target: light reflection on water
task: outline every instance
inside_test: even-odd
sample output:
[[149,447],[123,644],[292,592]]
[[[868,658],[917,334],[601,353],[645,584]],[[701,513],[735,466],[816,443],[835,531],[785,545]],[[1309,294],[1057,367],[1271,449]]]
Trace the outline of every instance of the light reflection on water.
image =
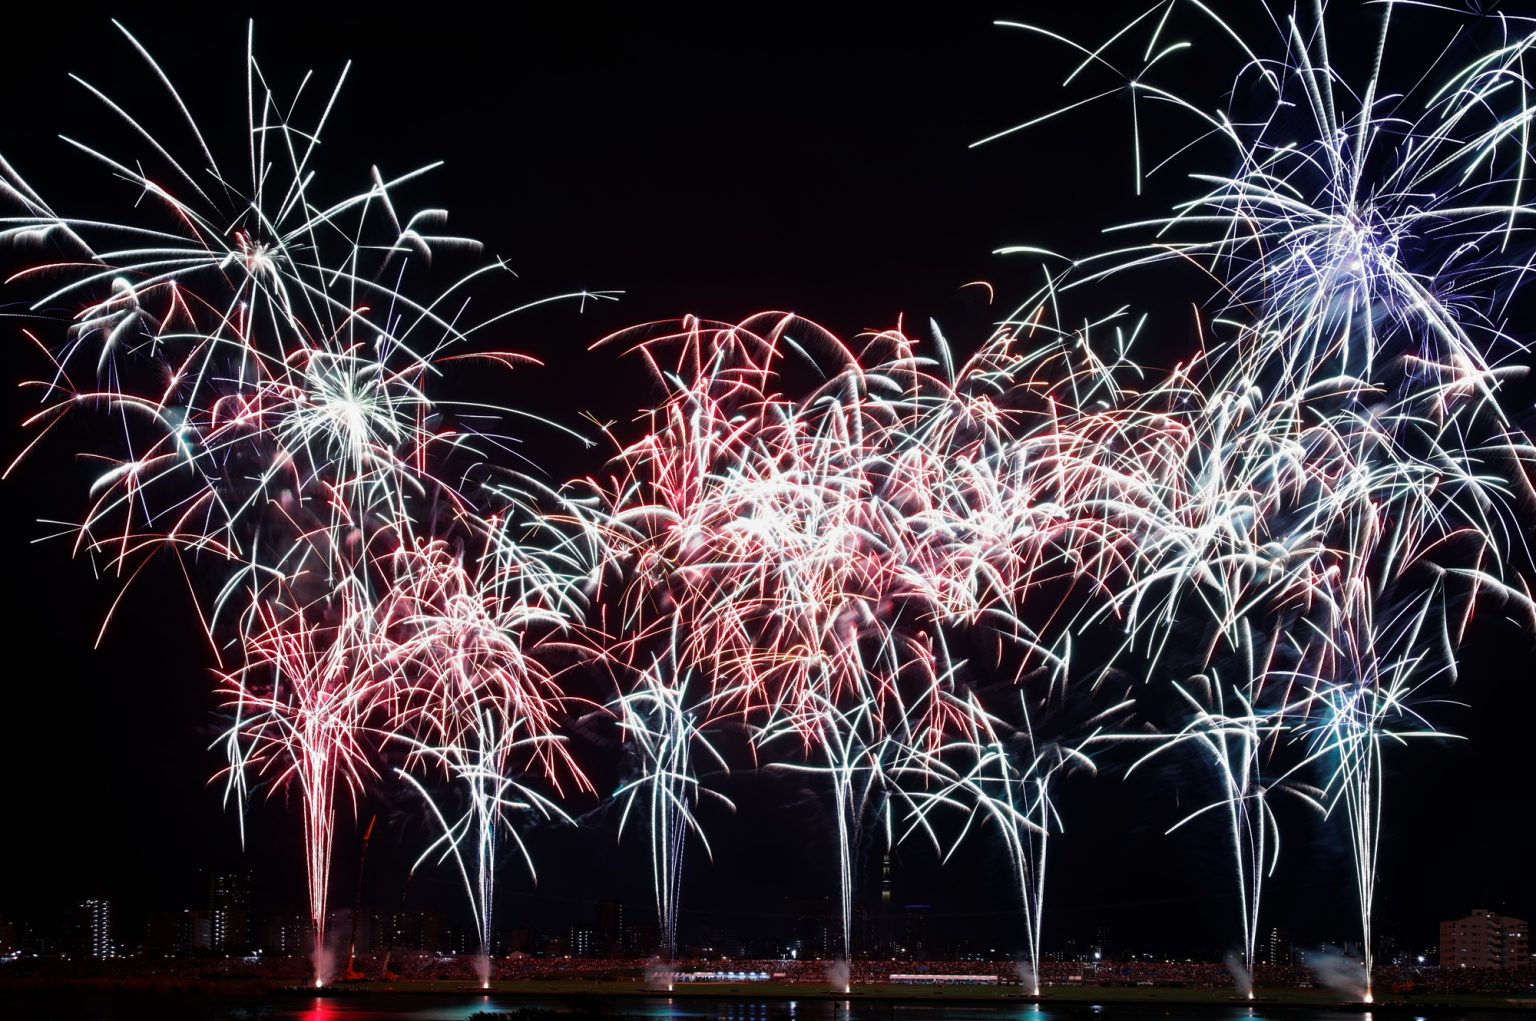
[[[603,1011],[615,1021],[1510,1021],[1512,1014],[1474,1011],[1368,1011],[1284,1006],[1066,1003],[1024,1004],[823,1000],[721,1000],[701,998],[550,998],[413,995],[299,997],[236,1001],[122,996],[83,1003],[39,999],[23,1014],[69,1021],[469,1021],[481,1012],[515,1014],[521,1009]],[[14,1004],[0,1000],[0,1015],[9,1016]],[[579,1012],[572,1021],[586,1021],[594,1015]]]

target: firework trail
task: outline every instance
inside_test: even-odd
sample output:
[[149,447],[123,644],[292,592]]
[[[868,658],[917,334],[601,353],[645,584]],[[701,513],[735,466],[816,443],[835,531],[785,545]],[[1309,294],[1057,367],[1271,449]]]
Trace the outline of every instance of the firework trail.
[[[1258,7],[1277,44],[1261,47],[1198,0],[1158,0],[1097,46],[1024,24],[1082,58],[1063,86],[1090,92],[1020,128],[1110,97],[1129,98],[1136,180],[1192,162],[1195,197],[1125,230],[1148,239],[1067,266],[1042,250],[1044,283],[965,358],[932,322],[925,342],[898,328],[847,340],[792,314],[646,324],[597,342],[644,364],[654,398],[601,470],[560,487],[512,470],[511,409],[452,399],[450,377],[463,365],[525,366],[530,357],[474,350],[469,341],[516,309],[471,318],[470,297],[501,264],[487,265],[424,297],[406,286],[408,265],[479,248],[441,231],[441,210],[401,216],[402,194],[429,166],[335,199],[320,197],[313,160],[339,91],[279,101],[247,46],[244,154],[222,164],[169,79],[129,35],[180,116],[192,160],[88,83],[140,150],[112,155],[71,141],[143,199],[127,224],[63,217],[3,161],[0,189],[21,214],[0,221],[0,240],[67,252],[18,276],[74,317],[62,345],[31,338],[50,360],[26,454],[82,410],[121,423],[89,456],[102,465],[73,540],[130,582],[151,556],[168,552],[188,574],[220,672],[229,709],[227,791],[243,802],[253,782],[300,791],[318,974],[336,809],[385,776],[425,802],[439,833],[420,859],[454,860],[486,955],[490,952],[497,857],[509,837],[534,872],[517,821],[568,818],[560,802],[592,788],[567,735],[577,713],[613,727],[634,770],[614,793],[625,824],[645,820],[660,933],[675,953],[685,843],[709,844],[699,817],[703,768],[727,771],[729,735],[754,765],[806,773],[829,789],[836,828],[843,957],[850,960],[859,835],[875,804],[939,847],[996,823],[1020,889],[1030,964],[1038,976],[1049,835],[1060,830],[1057,779],[1118,744],[1213,765],[1222,793],[1176,825],[1223,813],[1231,839],[1246,970],[1251,977],[1264,875],[1280,849],[1270,794],[1283,789],[1348,823],[1369,977],[1386,746],[1440,733],[1418,709],[1455,676],[1457,649],[1480,602],[1500,600],[1536,617],[1522,572],[1530,444],[1509,406],[1524,349],[1504,325],[1527,270],[1531,25],[1509,18],[1471,64],[1437,63],[1393,92],[1389,41],[1410,5],[1383,3],[1377,44],[1359,77],[1332,62],[1322,6],[1307,16]],[[1170,369],[1138,364],[1144,324],[1123,307],[1069,327],[1064,303],[1163,261],[1197,267],[1216,294],[1199,315],[1200,345]],[[1238,69],[1220,110],[1158,83],[1187,53],[1185,22],[1233,48]],[[1138,677],[1175,704],[1173,721],[1128,719],[1143,700],[1120,696],[1119,678]],[[1166,158],[1146,159],[1150,124],[1167,115],[1197,125]],[[617,693],[582,687],[605,670]]]
[[[397,580],[388,597],[391,635],[381,652],[391,671],[386,683],[376,685],[371,714],[381,720],[383,741],[403,743],[409,753],[397,774],[426,799],[443,833],[417,863],[437,853],[454,857],[464,879],[484,961],[491,953],[498,834],[509,831],[531,875],[536,875],[533,862],[509,818],[520,813],[569,819],[556,802],[522,778],[528,773],[546,780],[558,797],[564,784],[588,792],[592,788],[559,732],[568,698],[558,673],[592,656],[572,612],[578,609],[580,575],[561,573],[567,564],[530,553],[528,544],[508,538],[507,517],[500,517],[479,543],[483,553],[468,565],[441,540],[396,552],[392,566]],[[419,764],[439,769],[463,789],[470,808],[453,822],[410,770]],[[473,867],[466,866],[460,844],[468,842],[473,849]]]
[[[634,670],[647,679],[639,704],[681,725],[684,718],[678,692],[667,696],[658,674],[707,677],[706,711],[717,717],[739,716],[758,728],[760,742],[792,731],[808,747],[819,742],[840,769],[835,782],[845,923],[851,919],[852,766],[839,756],[852,734],[838,722],[869,718],[870,695],[880,704],[889,692],[899,643],[884,641],[878,611],[892,564],[865,515],[878,510],[858,477],[860,410],[839,388],[859,382],[835,378],[810,398],[793,402],[770,392],[784,355],[804,345],[792,333],[821,342],[849,373],[860,371],[847,349],[818,328],[786,316],[766,315],[738,326],[692,322],[637,347],[663,386],[677,379],[643,440],[620,453],[606,500],[616,530],[612,546],[632,581],[621,601],[635,654],[646,656],[647,636],[658,635],[666,648],[664,667]],[[651,826],[662,931],[672,933],[676,852],[683,829],[676,822]],[[653,771],[642,783],[654,790],[653,812],[678,802],[669,792],[670,763],[689,747],[691,724],[655,742],[641,742]],[[659,367],[668,347],[677,352],[677,368],[668,373]],[[869,644],[875,647],[875,664],[863,659]]]
[[[1028,632],[1006,607],[1031,556],[1002,531],[1033,532],[1002,499],[1029,454],[1000,462],[977,452],[1005,436],[1006,414],[990,402],[1004,371],[1020,371],[1007,352],[990,348],[965,370],[990,381],[963,395],[914,354],[912,341],[894,331],[873,336],[858,354],[816,326],[788,316],[765,314],[738,325],[685,322],[642,339],[636,348],[667,393],[643,439],[615,459],[614,482],[602,489],[614,533],[610,544],[629,584],[620,600],[632,649],[645,649],[651,635],[665,636],[669,674],[708,677],[707,711],[720,719],[739,717],[751,727],[758,748],[798,748],[805,761],[779,763],[830,777],[837,828],[845,955],[850,952],[854,858],[860,818],[872,792],[883,787],[889,738],[933,744],[953,722],[954,709],[939,695],[953,684],[942,625],[995,616],[1016,636]],[[792,400],[775,389],[792,354],[830,363],[808,394]],[[653,861],[676,860],[665,847],[655,846]],[[677,831],[665,826],[653,829],[653,838]]]
[[[830,777],[837,837],[842,964],[852,961],[853,893],[858,872],[857,852],[861,824],[875,793],[884,787],[888,766],[887,756],[892,744],[890,737],[871,735],[876,725],[868,702],[859,703],[848,713],[827,705],[814,723],[798,719],[782,731],[798,741],[812,740],[822,761],[798,762],[789,758],[772,764],[781,769]],[[764,745],[783,735],[770,726],[755,738]],[[847,972],[839,973],[843,977],[841,992],[849,992]],[[807,725],[815,729],[808,736]]]
[[695,814],[695,806],[706,794],[734,811],[734,806],[725,796],[706,787],[698,778],[695,763],[700,755],[711,760],[723,771],[729,771],[725,759],[709,740],[704,726],[711,721],[707,707],[689,704],[689,677],[678,677],[669,661],[657,660],[641,679],[615,700],[622,734],[641,764],[639,777],[620,786],[614,796],[624,804],[619,827],[621,834],[637,804],[644,802],[652,853],[652,878],[662,945],[669,962],[675,957],[683,862],[688,834],[693,833],[711,859],[712,853],[706,834]]
[[511,353],[461,350],[472,336],[518,309],[477,320],[469,316],[470,295],[482,278],[507,272],[501,263],[488,264],[421,298],[405,287],[408,264],[480,249],[475,241],[435,232],[447,215],[438,208],[402,216],[400,192],[436,165],[387,179],[375,168],[366,191],[322,198],[313,159],[347,72],[314,104],[300,86],[287,101],[271,91],[248,40],[241,163],[222,163],[166,74],[135,39],[122,29],[177,109],[197,162],[182,162],[127,109],[77,78],[138,141],[138,149],[115,156],[67,138],[66,142],[128,186],[134,218],[123,222],[73,219],[54,212],[8,163],[0,170],[7,194],[25,213],[0,221],[0,240],[65,249],[69,256],[28,267],[12,279],[24,283],[53,281],[34,309],[75,308],[66,343],[48,351],[52,372],[41,382],[42,408],[25,423],[36,431],[29,452],[75,410],[103,410],[121,423],[121,444],[89,454],[106,465],[91,486],[89,510],[73,530],[77,549],[105,553],[112,568],[131,577],[142,556],[164,548],[225,558],[237,568],[207,615],[211,627],[229,596],[276,577],[336,586],[380,534],[392,539],[435,500],[468,507],[481,476],[466,468],[505,448],[503,437],[480,424],[516,415],[508,409],[459,404],[432,393],[458,364],[535,365],[536,359]]
[[[1529,212],[1524,201],[1529,95],[1517,65],[1534,38],[1508,21],[1500,44],[1433,83],[1434,68],[1405,93],[1387,93],[1382,74],[1396,5],[1384,4],[1374,59],[1359,91],[1330,60],[1322,7],[1307,21],[1267,10],[1284,58],[1269,61],[1203,4],[1170,0],[1153,6],[1098,47],[1071,44],[1085,58],[1066,81],[1106,72],[1120,84],[1083,102],[1121,94],[1130,97],[1140,182],[1144,105],[1191,115],[1237,170],[1190,175],[1206,191],[1165,218],[1129,227],[1157,232],[1155,242],[1088,260],[1084,283],[1172,258],[1200,265],[1221,288],[1213,325],[1237,334],[1174,373],[1157,403],[1179,427],[1185,454],[1164,460],[1159,478],[1174,555],[1121,600],[1132,642],[1191,614],[1209,613],[1214,645],[1229,645],[1255,615],[1279,608],[1287,622],[1291,663],[1249,679],[1250,703],[1275,676],[1287,673],[1334,729],[1332,784],[1342,788],[1354,844],[1369,976],[1371,903],[1380,833],[1379,712],[1340,708],[1395,706],[1425,678],[1454,665],[1454,650],[1481,592],[1530,604],[1523,590],[1504,584],[1518,528],[1514,504],[1530,494],[1523,463],[1530,446],[1500,405],[1500,391],[1522,371],[1501,362],[1522,349],[1495,324],[1524,276],[1523,260],[1509,251]],[[1166,41],[1184,14],[1218,27],[1242,51],[1231,108],[1213,113],[1156,83],[1154,69],[1186,46]],[[1422,640],[1426,651],[1381,663],[1378,650]],[[1298,143],[1292,109],[1311,119],[1311,132]],[[1244,106],[1257,91],[1267,99],[1257,112]],[[1245,889],[1255,872],[1238,869]]]
[[370,675],[369,652],[377,646],[377,621],[374,609],[343,590],[334,606],[291,607],[266,599],[254,609],[255,626],[246,633],[244,669],[223,676],[223,689],[235,718],[224,741],[230,760],[227,790],[244,796],[249,774],[268,781],[273,794],[296,783],[303,808],[303,832],[316,987],[324,983],[326,903],[339,793],[346,793],[354,803],[373,770],[364,737],[366,685],[358,681]]
[[[1076,414],[1072,401],[1099,397],[1114,386],[1115,367],[1092,355],[1078,358],[1084,336],[1048,328],[1038,316],[1026,328],[1002,330],[968,361],[956,362],[940,334],[932,358],[918,355],[915,342],[894,330],[866,337],[857,350],[795,317],[766,313],[738,325],[686,321],[627,332],[665,395],[641,441],[621,450],[608,481],[594,484],[607,513],[623,634],[637,657],[660,640],[671,676],[707,679],[707,691],[691,700],[718,720],[739,717],[754,735],[753,745],[776,766],[823,775],[830,781],[837,834],[845,954],[851,953],[852,894],[859,824],[875,792],[887,793],[897,749],[934,750],[965,720],[965,709],[945,695],[957,686],[949,632],[994,631],[1018,654],[1019,671],[1042,662],[1058,677],[1067,670],[1062,638],[1046,645],[1019,614],[1037,587],[1101,594],[1149,527],[1128,494],[1143,485],[1129,457],[1114,462],[1098,456],[1114,420]],[[653,861],[674,863],[658,875],[658,903],[673,883],[679,825],[653,827]],[[821,380],[797,398],[778,389],[792,359],[809,360]],[[672,774],[658,759],[651,784]],[[642,701],[655,703],[653,669]]]
[[[368,189],[336,199],[320,197],[314,158],[347,71],[328,93],[277,98],[247,42],[243,154],[223,162],[167,76],[143,47],[123,29],[175,109],[194,156],[186,162],[122,105],[77,78],[136,139],[137,151],[115,156],[67,138],[70,145],[128,185],[134,218],[118,223],[58,215],[8,162],[0,166],[4,195],[22,210],[0,223],[2,240],[68,252],[16,275],[22,283],[53,281],[35,309],[74,308],[66,343],[46,350],[51,365],[27,453],[74,411],[101,410],[121,423],[120,440],[88,455],[105,466],[91,487],[89,509],[72,530],[77,550],[105,556],[109,568],[131,581],[152,553],[169,549],[181,559],[216,653],[231,632],[245,666],[223,674],[237,714],[228,742],[235,773],[248,766],[298,780],[304,800],[306,856],[317,948],[323,945],[325,883],[334,828],[336,779],[345,776],[355,796],[364,754],[359,732],[379,702],[375,674],[392,636],[376,625],[391,577],[379,564],[392,548],[417,546],[416,532],[445,506],[452,516],[472,515],[478,503],[496,504],[496,483],[475,467],[509,447],[499,428],[517,412],[433,396],[458,363],[533,364],[525,355],[463,350],[470,337],[516,310],[472,319],[468,299],[482,277],[506,271],[491,263],[422,298],[405,289],[407,264],[479,249],[473,241],[441,233],[442,209],[401,215],[399,192],[431,166],[388,179],[375,168]],[[425,662],[420,637],[397,661]],[[208,576],[205,558],[231,568]],[[230,791],[244,793],[246,783],[232,773]],[[494,756],[504,737],[481,747]]]
[[[1029,995],[1039,996],[1047,855],[1051,833],[1062,829],[1053,789],[1056,779],[1075,768],[1094,772],[1096,767],[1083,748],[1100,737],[1096,727],[1075,745],[1037,743],[1025,695],[1018,694],[1021,723],[1016,729],[985,710],[973,692],[965,705],[967,730],[943,746],[904,757],[892,772],[914,776],[920,783],[901,794],[911,814],[903,839],[921,830],[939,847],[933,816],[946,809],[962,812],[965,819],[946,855],[946,859],[977,824],[993,823],[1001,833],[1014,869],[1014,880],[1021,899],[1025,929]],[[1129,703],[1123,702],[1104,711],[1108,717],[1124,709]]]
[[1212,676],[1198,675],[1172,687],[1186,708],[1188,722],[1179,730],[1166,733],[1112,733],[1094,738],[1120,744],[1151,743],[1155,746],[1130,765],[1127,774],[1159,755],[1192,747],[1212,768],[1221,785],[1221,797],[1183,817],[1166,832],[1171,833],[1213,812],[1224,812],[1239,895],[1240,930],[1243,936],[1241,965],[1247,997],[1252,998],[1258,936],[1258,918],[1265,876],[1274,869],[1280,850],[1278,825],[1268,799],[1271,792],[1264,781],[1264,768],[1275,745],[1283,739],[1289,727],[1285,709],[1260,713],[1248,702],[1248,685],[1225,686],[1215,671]]

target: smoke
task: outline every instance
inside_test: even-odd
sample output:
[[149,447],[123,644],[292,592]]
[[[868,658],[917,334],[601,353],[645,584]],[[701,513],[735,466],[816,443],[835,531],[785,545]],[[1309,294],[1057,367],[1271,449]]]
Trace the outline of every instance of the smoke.
[[827,980],[837,991],[848,992],[851,987],[851,973],[849,964],[845,961],[833,961],[827,963],[825,970]]
[[1015,963],[1015,968],[1021,987],[1027,991],[1029,995],[1039,995],[1040,990],[1038,976],[1032,962],[1021,960]]
[[317,943],[312,953],[314,983],[317,988],[331,983],[336,976],[336,965],[337,955],[334,947],[321,945]]
[[1253,996],[1253,978],[1241,959],[1235,951],[1229,951],[1224,959],[1224,963],[1233,977],[1234,983],[1239,995],[1250,998]]
[[491,959],[487,953],[474,956],[473,966],[482,988],[488,988],[492,973]]
[[651,959],[646,965],[643,971],[644,984],[648,990],[671,992],[673,984],[673,973],[669,965],[663,963],[656,959]]
[[1319,950],[1304,955],[1304,963],[1314,974],[1319,983],[1354,1000],[1363,1000],[1366,990],[1366,976],[1363,962],[1355,958]]

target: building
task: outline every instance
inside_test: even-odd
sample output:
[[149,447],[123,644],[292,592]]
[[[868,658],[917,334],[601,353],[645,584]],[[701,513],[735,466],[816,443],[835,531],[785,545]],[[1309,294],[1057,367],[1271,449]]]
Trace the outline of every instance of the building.
[[1440,966],[1445,967],[1476,968],[1512,968],[1529,964],[1529,924],[1525,920],[1499,915],[1485,909],[1475,909],[1465,918],[1442,922],[1440,926]]
[[355,911],[350,908],[342,908],[328,914],[327,923],[327,932],[337,939],[345,941],[344,945],[352,955],[371,953],[375,948],[374,931],[375,915],[373,911],[364,909]]
[[268,919],[262,944],[267,953],[277,956],[308,956],[313,950],[313,929],[308,915],[296,914],[273,915]]
[[797,916],[788,942],[796,948],[796,956],[800,959],[838,960],[843,956],[841,912],[835,908],[830,897],[804,897],[786,901],[786,907]]
[[898,947],[893,956],[907,961],[925,961],[939,957],[934,943],[931,906],[926,904],[906,904],[902,913]]
[[180,957],[196,950],[205,951],[209,949],[211,927],[206,913],[187,909],[155,912],[150,915],[147,923],[144,950],[146,955],[152,957]]
[[82,956],[103,960],[113,956],[111,902],[104,899],[88,899],[80,902],[77,907],[77,931],[76,949]]
[[436,912],[426,911],[377,912],[370,925],[372,935],[371,942],[374,949],[431,952],[438,952],[449,948],[450,940],[443,916]]
[[869,945],[874,956],[880,958],[893,958],[894,917],[893,890],[893,868],[892,855],[888,851],[882,855],[877,900],[875,905],[873,931],[870,935]]
[[67,919],[50,918],[48,922],[41,923],[36,920],[22,920],[17,923],[17,949],[21,954],[36,956],[53,956],[67,951],[70,946]]
[[252,947],[249,919],[251,876],[248,872],[217,873],[210,876],[208,889],[209,948],[216,953],[228,954],[248,952]]
[[[636,951],[633,934],[626,918],[624,905],[616,899],[608,899],[599,904],[597,910],[597,926],[598,942],[604,956],[615,957],[633,956]],[[526,946],[520,946],[516,949],[527,950]]]
[[590,958],[595,956],[595,952],[598,944],[596,931],[589,927],[572,926],[569,930],[567,945],[568,952],[571,956],[581,958]]
[[528,926],[514,926],[506,929],[497,929],[493,936],[493,949],[498,956],[519,955],[525,956],[531,953],[534,947],[534,933]]
[[1293,948],[1287,932],[1283,928],[1275,927],[1270,931],[1264,951],[1264,963],[1272,967],[1291,967],[1294,963],[1294,957]]

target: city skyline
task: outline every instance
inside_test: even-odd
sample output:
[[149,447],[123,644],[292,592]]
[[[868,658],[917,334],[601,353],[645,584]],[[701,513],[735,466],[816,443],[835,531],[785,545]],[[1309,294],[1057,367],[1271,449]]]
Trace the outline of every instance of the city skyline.
[[[249,875],[210,875],[208,900],[200,905],[152,912],[124,921],[109,899],[77,901],[72,912],[27,919],[0,918],[0,957],[16,953],[22,958],[57,955],[101,961],[115,959],[292,957],[304,953],[312,934],[301,904],[280,912],[248,902]],[[606,900],[589,906],[558,927],[539,926],[512,913],[495,932],[494,952],[497,957],[581,958],[647,960],[658,956],[658,933],[645,904]],[[856,909],[861,959],[924,963],[957,960],[1017,962],[1026,950],[978,937],[965,919],[935,913],[928,904],[882,903],[877,896]],[[1419,925],[1408,939],[1382,932],[1378,952],[1386,963],[1399,967],[1522,968],[1530,965],[1527,921],[1475,908],[1466,917]],[[686,959],[757,960],[831,960],[837,953],[838,912],[830,897],[787,905],[766,934],[745,935],[721,920],[700,927],[680,941],[678,957]],[[476,933],[441,911],[342,907],[330,912],[328,927],[347,934],[355,953],[410,952],[473,955]],[[1046,949],[1045,959],[1054,962],[1171,961],[1212,962],[1226,951],[1219,945],[1153,949],[1127,945],[1103,924],[1089,938],[1059,937]],[[1298,944],[1282,926],[1263,932],[1260,962],[1269,967],[1301,967],[1312,954],[1359,955],[1358,941],[1343,938]],[[240,891],[233,901],[214,892],[217,887]],[[1438,929],[1438,942],[1424,935]]]

